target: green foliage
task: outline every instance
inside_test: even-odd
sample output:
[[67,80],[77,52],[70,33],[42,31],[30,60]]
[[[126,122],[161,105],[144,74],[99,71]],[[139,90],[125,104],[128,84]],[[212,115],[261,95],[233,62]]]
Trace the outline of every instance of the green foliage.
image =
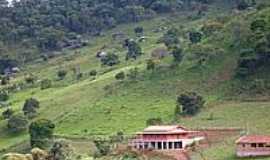
[[189,38],[192,44],[193,42],[193,44],[201,42],[202,36],[203,35],[199,32],[193,31],[191,32],[189,32]]
[[95,140],[94,142],[96,146],[98,151],[96,152],[94,156],[97,157],[105,156],[109,154],[111,151],[111,143],[109,141],[99,140]]
[[144,31],[143,27],[136,27],[134,30],[135,34],[138,36],[142,36],[144,32]]
[[64,80],[68,72],[65,70],[62,69],[57,72],[57,77],[58,75],[59,80]]
[[37,112],[37,110],[40,106],[40,104],[38,100],[33,98],[29,98],[31,99],[27,99],[25,102],[22,110],[23,110],[24,115],[30,118],[32,118],[36,116]]
[[210,20],[212,21],[207,21],[204,23],[202,28],[201,29],[202,33],[206,36],[208,37],[217,32],[218,31],[219,31],[223,28],[223,24],[217,21]]
[[126,60],[129,60],[130,58],[137,59],[137,57],[143,54],[142,51],[142,50],[139,44],[133,40],[129,40],[127,43],[128,52],[127,52],[126,56]]
[[41,81],[41,88],[42,90],[46,89],[51,88],[52,84],[52,81],[48,79],[45,79]]
[[161,41],[165,44],[167,48],[171,49],[174,48],[179,45],[180,41],[178,37],[179,36],[179,32],[178,29],[174,28],[169,29],[166,33],[165,33],[161,39]]
[[73,148],[69,142],[65,140],[57,140],[53,145],[51,149],[49,150],[49,154],[50,158],[54,159],[63,160],[72,160],[76,159],[76,155]]
[[128,75],[127,73],[127,77],[131,80],[136,80],[138,76],[139,73],[138,68],[135,67],[135,68],[130,69]]
[[28,126],[28,122],[27,118],[22,115],[14,115],[8,119],[8,123],[7,126],[8,130],[12,133],[18,133],[26,130]]
[[120,62],[118,55],[113,53],[108,53],[108,54],[100,59],[102,64],[102,65],[113,66],[119,64]]
[[153,59],[149,59],[148,61],[147,59],[147,70],[152,70],[153,71],[156,67],[156,63]]
[[263,19],[257,19],[253,21],[252,22],[250,28],[253,32],[260,31],[265,31],[267,26],[267,22]]
[[5,110],[2,114],[2,115],[4,119],[8,119],[11,118],[11,117],[14,113],[15,112],[11,109],[9,108]]
[[35,79],[36,79],[34,75],[30,74],[28,74],[25,78],[25,82],[28,84],[34,84],[35,83]]
[[45,119],[39,119],[41,120],[37,120],[31,123],[29,127],[29,131],[31,144],[32,147],[45,148],[47,147],[50,140],[53,136],[55,126],[52,121]]
[[1,79],[1,85],[7,85],[9,82],[9,77],[7,76],[2,76]]
[[183,53],[181,52],[183,52],[181,48],[179,47],[177,47],[173,49],[172,53],[174,60],[175,63],[177,64],[181,62],[183,58]]
[[0,102],[3,101],[1,102],[6,101],[10,98],[9,97],[8,91],[2,90],[0,92]]
[[115,79],[118,80],[124,80],[125,78],[125,72],[121,71],[123,72],[120,72],[115,75]]
[[97,75],[97,71],[95,70],[91,70],[89,74],[91,76],[96,76]]
[[155,125],[162,125],[163,123],[162,118],[158,117],[159,118],[151,118],[146,121],[146,125],[148,126]]
[[[177,102],[176,111],[176,115],[182,115],[180,114],[187,115],[194,115],[198,113],[203,107],[205,102],[201,96],[194,92],[189,92],[182,94],[179,97],[178,95]],[[181,107],[183,108],[180,109],[180,107]],[[180,111],[181,110],[181,113]]]

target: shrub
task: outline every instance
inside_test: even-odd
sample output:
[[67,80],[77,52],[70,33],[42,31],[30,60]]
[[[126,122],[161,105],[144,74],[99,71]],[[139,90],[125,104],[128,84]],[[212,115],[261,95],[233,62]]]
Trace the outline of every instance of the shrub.
[[9,99],[9,95],[7,91],[2,90],[1,92],[0,90],[0,103],[2,101],[3,102],[8,100]]
[[52,84],[52,81],[48,79],[45,79],[41,81],[41,88],[42,90],[46,89],[51,88]]
[[266,30],[267,22],[263,19],[257,19],[255,20],[251,23],[250,28],[252,31],[265,31]]
[[117,55],[113,53],[108,53],[108,54],[100,59],[103,66],[104,65],[111,66],[119,64],[120,62],[118,55]]
[[61,80],[62,80],[66,77],[67,73],[67,71],[65,70],[59,70],[57,73],[58,78]]
[[137,27],[134,29],[134,33],[135,32],[137,36],[139,36],[143,35],[144,30],[143,27]]
[[[188,92],[184,94],[182,94],[179,96],[178,96],[177,100],[176,113],[177,115],[181,114],[186,115],[193,115],[197,114],[204,105],[205,102],[201,96],[194,92]],[[181,107],[183,108],[180,108]]]
[[1,85],[7,85],[9,82],[9,77],[8,76],[4,76],[2,77],[1,78]]
[[37,110],[39,107],[39,101],[33,98],[29,98],[31,99],[27,99],[24,104],[23,109],[23,111],[24,115],[30,117],[28,118],[32,118],[36,116]]
[[156,62],[152,59],[148,59],[150,60],[147,60],[147,70],[152,70],[153,71],[154,70],[156,66]]
[[174,62],[179,63],[181,62],[183,58],[182,49],[179,47],[177,47],[173,49],[172,53],[174,60]]
[[95,140],[94,142],[97,148],[98,152],[96,154],[95,152],[95,157],[99,157],[108,155],[110,153],[111,149],[111,143],[109,141]]
[[97,75],[97,71],[95,70],[91,70],[93,71],[90,71],[89,75],[92,76],[96,76]]
[[9,108],[3,112],[2,115],[4,119],[8,119],[11,118],[11,117],[14,113],[15,112],[11,109]]
[[136,80],[138,76],[139,73],[138,68],[135,67],[135,68],[129,70],[129,73],[127,75],[128,78],[132,80]]
[[49,139],[50,140],[53,136],[53,134],[55,126],[52,122],[52,121],[45,119],[41,119],[36,121],[35,121],[30,124],[29,129],[30,138],[31,144],[32,147],[45,148],[48,146]]
[[21,115],[13,115],[8,121],[8,122],[7,126],[9,131],[13,133],[16,133],[21,132],[26,130],[28,126],[28,122],[27,118]]
[[116,80],[124,80],[125,78],[125,73],[123,71],[118,73],[115,75]]
[[207,36],[209,36],[218,31],[222,29],[223,28],[223,24],[219,22],[215,21],[209,21],[205,23],[201,29],[202,33]]
[[151,118],[146,121],[146,125],[148,126],[155,125],[162,125],[163,122],[161,118],[159,117],[157,118]]
[[193,31],[195,32],[190,32],[189,34],[189,38],[191,42],[191,43],[196,44],[194,43],[199,43],[200,42],[202,38],[202,34],[199,32]]
[[34,75],[30,74],[25,77],[25,82],[28,84],[34,84],[35,80],[35,79]]
[[161,40],[165,45],[166,47],[170,49],[175,47],[179,45],[180,41],[178,37],[179,32],[176,28],[172,28],[166,32],[163,36]]
[[127,43],[128,51],[126,55],[126,60],[130,60],[128,59],[132,58],[136,60],[138,56],[142,55],[143,53],[142,54],[142,49],[138,43],[137,43],[133,40],[129,40]]

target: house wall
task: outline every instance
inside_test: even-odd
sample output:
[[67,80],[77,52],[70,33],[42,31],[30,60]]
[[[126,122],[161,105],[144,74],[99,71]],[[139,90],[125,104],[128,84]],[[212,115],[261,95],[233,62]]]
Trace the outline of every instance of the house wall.
[[240,157],[248,157],[265,156],[270,156],[270,143],[268,144],[264,144],[254,143],[252,144],[238,144],[237,147],[237,156]]

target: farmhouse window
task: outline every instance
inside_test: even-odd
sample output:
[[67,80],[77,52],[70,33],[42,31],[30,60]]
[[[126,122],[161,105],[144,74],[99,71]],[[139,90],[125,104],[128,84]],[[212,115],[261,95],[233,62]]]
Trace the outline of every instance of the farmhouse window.
[[158,149],[161,150],[162,148],[162,142],[158,142]]
[[251,147],[256,148],[257,147],[256,143],[252,143],[251,146]]
[[264,144],[263,143],[259,143],[258,146],[259,147],[264,147]]

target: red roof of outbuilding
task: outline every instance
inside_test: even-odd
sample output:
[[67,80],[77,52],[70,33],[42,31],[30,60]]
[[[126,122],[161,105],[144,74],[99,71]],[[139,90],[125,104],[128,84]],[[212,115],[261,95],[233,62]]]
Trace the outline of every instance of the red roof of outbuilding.
[[260,135],[249,135],[241,137],[236,141],[237,144],[248,143],[270,143],[270,136]]

